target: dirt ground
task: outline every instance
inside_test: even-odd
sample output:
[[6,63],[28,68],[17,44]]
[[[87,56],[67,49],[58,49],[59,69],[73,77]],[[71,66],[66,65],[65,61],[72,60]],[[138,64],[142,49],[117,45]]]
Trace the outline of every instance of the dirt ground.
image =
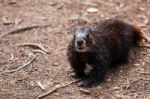
[[[107,0],[107,2],[104,0],[0,0],[0,99],[35,99],[41,94],[50,90],[56,85],[65,83],[75,80],[72,76],[71,70],[68,63],[66,59],[66,50],[68,43],[72,36],[74,27],[80,25],[90,25],[102,19],[112,18],[115,17],[123,20],[131,24],[141,26],[146,36],[150,38],[150,0]],[[122,65],[118,68],[111,70],[109,70],[107,74],[103,83],[96,87],[90,88],[81,89],[78,85],[78,83],[75,83],[60,89],[45,97],[42,99],[150,99],[150,48],[139,47],[135,48],[130,52],[129,63]],[[49,53],[45,53],[37,48],[32,48],[32,46],[19,46],[26,43],[34,43],[39,44],[49,51]],[[21,69],[10,73],[8,71],[16,69],[29,62],[33,58],[33,54],[35,55],[35,59],[32,63]],[[18,30],[18,28],[25,28],[24,30],[17,31],[12,33],[13,30]],[[43,85],[45,89],[41,89],[39,86],[39,82]],[[86,10],[91,7],[97,9],[92,11]],[[6,35],[2,34],[9,33]]]

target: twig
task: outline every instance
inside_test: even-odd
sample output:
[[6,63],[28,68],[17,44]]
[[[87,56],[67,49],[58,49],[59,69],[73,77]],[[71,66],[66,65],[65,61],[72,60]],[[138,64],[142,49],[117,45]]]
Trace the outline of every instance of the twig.
[[2,72],[4,68],[5,67],[1,67],[0,70],[0,72]]
[[150,73],[148,72],[143,72],[139,74],[147,75],[150,75]]
[[33,29],[36,28],[41,28],[50,26],[49,23],[48,25],[40,26],[40,25],[26,26],[25,27],[15,28],[7,32],[0,35],[0,39],[1,38],[9,34],[19,33],[20,32]]
[[150,79],[140,78],[139,78],[135,80],[130,82],[130,84],[135,83],[141,80],[144,81],[150,81]]
[[139,77],[141,78],[138,78],[132,81],[131,79],[130,82],[129,84],[135,83],[141,80],[143,80],[143,78]]
[[150,79],[141,79],[144,81],[150,81]]
[[47,92],[42,94],[37,97],[37,99],[39,99],[43,98],[52,93],[56,91],[61,88],[65,87],[71,84],[78,82],[80,80],[76,80],[72,81],[66,84],[61,85],[57,85]]
[[39,80],[37,83],[39,87],[43,90],[45,90],[45,88]]
[[148,45],[138,45],[141,47],[150,48],[150,45],[146,44]]
[[39,53],[46,54],[46,52],[42,50],[35,49],[34,51],[33,49],[33,53]]
[[13,53],[11,53],[11,58],[10,59],[11,61],[15,59],[13,58],[15,58]]
[[49,51],[42,46],[42,45],[34,43],[25,43],[18,46],[29,46],[34,48],[38,48],[47,53],[49,53]]
[[90,91],[86,89],[80,88],[79,90],[84,93],[86,94],[90,94]]
[[35,60],[35,56],[36,55],[32,54],[32,59],[28,62],[22,66],[12,70],[7,70],[3,72],[5,73],[10,73],[20,70],[24,68],[30,64]]
[[29,76],[25,77],[24,77],[17,80],[18,81],[20,81],[25,80],[29,78]]

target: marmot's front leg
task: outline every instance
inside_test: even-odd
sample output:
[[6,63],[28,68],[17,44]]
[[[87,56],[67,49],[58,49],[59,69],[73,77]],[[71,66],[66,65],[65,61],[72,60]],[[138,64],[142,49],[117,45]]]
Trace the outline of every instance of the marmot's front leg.
[[81,78],[85,76],[84,72],[86,65],[86,64],[87,63],[83,62],[80,61],[80,57],[75,54],[77,53],[72,52],[72,47],[69,46],[68,49],[67,55],[69,63],[70,63],[70,65],[73,69],[75,73],[77,78]]
[[93,68],[90,74],[90,79],[88,83],[88,85],[96,85],[100,83],[104,78],[105,72],[106,74],[106,69],[101,63],[97,62],[93,64]]
[[80,57],[76,57],[78,56],[74,53],[69,52],[68,54],[68,58],[71,66],[73,69],[75,73],[77,78],[81,78],[85,76],[84,69],[85,71],[86,63],[82,61],[80,61]]
[[73,60],[71,63],[71,67],[72,67],[75,73],[77,78],[81,78],[85,76],[84,69],[85,71],[86,64],[82,62],[76,61],[78,60]]

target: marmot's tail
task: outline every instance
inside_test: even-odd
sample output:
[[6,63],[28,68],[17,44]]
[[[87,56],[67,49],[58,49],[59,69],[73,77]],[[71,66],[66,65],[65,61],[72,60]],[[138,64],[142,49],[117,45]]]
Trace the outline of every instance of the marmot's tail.
[[144,33],[140,30],[142,29],[138,27],[134,27],[133,34],[134,34],[133,37],[133,43],[137,45],[138,45],[144,41],[144,40],[148,40],[144,37]]

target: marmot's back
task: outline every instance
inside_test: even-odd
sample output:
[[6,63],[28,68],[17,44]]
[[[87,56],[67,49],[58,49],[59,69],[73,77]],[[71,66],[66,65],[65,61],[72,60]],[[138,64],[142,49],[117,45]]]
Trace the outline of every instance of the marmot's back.
[[107,48],[110,56],[109,57],[111,61],[115,61],[121,58],[129,56],[128,55],[128,51],[129,53],[130,48],[132,45],[136,45],[140,43],[144,38],[143,33],[137,28],[131,25],[127,24],[122,21],[115,19],[109,19],[98,23],[95,29],[93,29],[95,33],[93,33],[93,35],[97,41],[95,42],[99,43],[98,46],[105,47]]
[[133,44],[137,44],[143,41],[143,39],[145,39],[143,34],[140,29],[140,28],[127,24],[124,22],[120,20],[114,19],[107,19],[109,20],[105,20],[98,23],[95,29],[96,31],[100,32],[100,35],[105,35],[109,36],[109,35],[113,37],[113,36],[117,36],[117,35],[123,38],[126,38],[126,40],[132,41]]

